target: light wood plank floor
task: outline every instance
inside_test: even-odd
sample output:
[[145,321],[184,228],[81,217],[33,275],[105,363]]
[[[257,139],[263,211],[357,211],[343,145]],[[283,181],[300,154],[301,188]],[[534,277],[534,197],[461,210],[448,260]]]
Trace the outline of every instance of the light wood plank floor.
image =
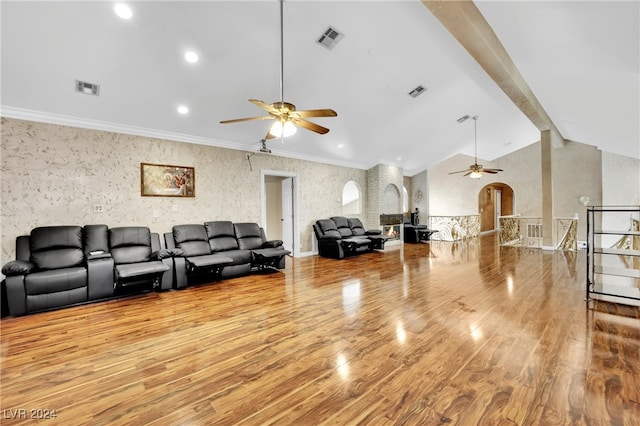
[[364,425],[640,425],[640,316],[638,308],[599,302],[584,303],[585,252],[567,253],[498,246],[493,235],[459,243],[438,242],[391,247],[386,250],[340,261],[316,257],[289,259],[286,272],[243,277],[177,291],[157,293],[1,321],[1,424],[31,424],[19,416],[44,416],[53,409],[57,417],[41,424],[85,425],[130,424],[175,425]]

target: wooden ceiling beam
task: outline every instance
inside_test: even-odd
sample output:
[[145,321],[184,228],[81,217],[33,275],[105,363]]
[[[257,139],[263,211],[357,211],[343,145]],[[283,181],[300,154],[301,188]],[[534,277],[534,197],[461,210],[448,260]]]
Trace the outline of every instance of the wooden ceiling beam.
[[476,6],[472,1],[454,1],[422,0],[422,2],[444,26],[461,44],[504,92],[540,131],[550,131],[553,147],[564,147],[564,138],[548,115],[519,71],[495,33]]

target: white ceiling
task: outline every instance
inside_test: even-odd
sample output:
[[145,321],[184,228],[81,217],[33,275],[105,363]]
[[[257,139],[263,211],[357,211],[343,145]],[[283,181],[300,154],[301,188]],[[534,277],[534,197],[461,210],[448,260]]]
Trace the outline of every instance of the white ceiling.
[[[2,38],[1,115],[160,137],[256,151],[271,122],[260,121],[221,125],[219,120],[264,115],[262,110],[247,101],[251,97],[270,103],[280,98],[279,3],[275,1],[130,1],[134,16],[130,21],[120,20],[113,11],[114,2],[1,2]],[[284,98],[301,109],[334,108],[339,117],[311,119],[332,130],[322,137],[301,128],[294,137],[267,142],[275,154],[364,168],[380,163],[399,165],[410,176],[458,153],[474,156],[472,120],[459,125],[456,120],[465,114],[478,115],[478,157],[489,161],[540,140],[540,132],[420,1],[288,1],[284,3]],[[569,2],[475,2],[563,137],[611,152],[640,159],[640,3],[603,1]],[[344,39],[331,51],[314,42],[329,25],[344,33]],[[75,79],[100,84],[99,98],[74,92]],[[188,64],[182,57],[189,48],[201,56],[197,64]],[[407,93],[420,84],[428,90],[414,100]],[[181,103],[191,108],[183,117],[175,111]]]

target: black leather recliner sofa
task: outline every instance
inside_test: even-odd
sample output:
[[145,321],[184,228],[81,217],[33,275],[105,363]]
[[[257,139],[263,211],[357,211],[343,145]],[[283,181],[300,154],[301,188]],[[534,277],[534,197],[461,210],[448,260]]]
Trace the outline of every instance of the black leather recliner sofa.
[[404,243],[418,243],[422,241],[426,241],[430,240],[431,235],[439,231],[429,229],[426,225],[414,224],[405,216],[403,218],[403,223]]
[[313,227],[318,244],[318,251],[321,256],[337,259],[343,259],[343,258],[374,250],[384,249],[384,244],[388,239],[388,237],[381,235],[381,230],[365,230],[361,221],[356,218],[336,217],[328,219],[323,219],[317,220]]
[[173,232],[164,234],[165,242],[168,251],[173,254],[175,273],[175,288],[185,288],[189,284],[242,275],[250,273],[254,269],[262,269],[269,267],[284,269],[285,265],[285,258],[290,252],[284,249],[280,240],[266,241],[263,230],[256,223],[243,223],[235,224],[230,221],[210,221],[201,225],[197,224],[177,225],[173,227]]
[[51,226],[34,228],[30,234],[16,237],[16,259],[3,265],[2,272],[6,276],[5,283],[9,315],[16,316],[116,297],[118,285],[157,281],[162,289],[171,288],[173,264],[170,256],[159,262],[153,260],[161,253],[159,235],[150,233],[148,228],[128,227],[110,229],[105,225],[88,225],[84,226]]

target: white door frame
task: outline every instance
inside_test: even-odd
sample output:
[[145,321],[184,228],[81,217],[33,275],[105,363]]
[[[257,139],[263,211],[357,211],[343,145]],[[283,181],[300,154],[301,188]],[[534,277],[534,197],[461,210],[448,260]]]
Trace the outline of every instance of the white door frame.
[[267,220],[266,194],[265,179],[266,176],[270,176],[289,177],[293,178],[293,218],[292,222],[293,228],[293,257],[299,257],[300,253],[300,236],[298,222],[298,174],[292,172],[268,170],[261,170],[261,178],[260,182],[261,196],[261,226],[266,228]]

